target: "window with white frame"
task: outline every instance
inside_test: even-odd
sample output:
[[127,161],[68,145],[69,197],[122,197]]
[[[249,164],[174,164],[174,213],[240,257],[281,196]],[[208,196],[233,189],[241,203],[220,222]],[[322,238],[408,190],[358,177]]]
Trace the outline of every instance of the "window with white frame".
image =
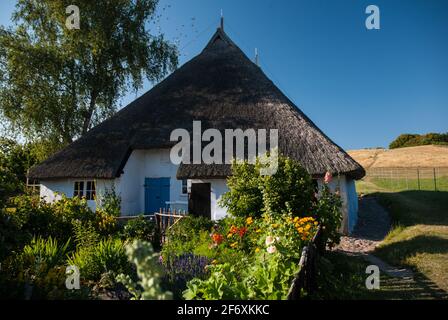
[[74,186],[74,191],[73,196],[76,197],[82,198],[84,195],[84,181],[75,181]]
[[87,181],[86,184],[86,199],[89,200],[95,200],[96,192],[96,190],[95,181]]
[[95,200],[96,192],[96,190],[95,181],[91,180],[87,181],[75,181],[74,184],[74,191],[73,196],[81,198],[84,197],[88,200]]

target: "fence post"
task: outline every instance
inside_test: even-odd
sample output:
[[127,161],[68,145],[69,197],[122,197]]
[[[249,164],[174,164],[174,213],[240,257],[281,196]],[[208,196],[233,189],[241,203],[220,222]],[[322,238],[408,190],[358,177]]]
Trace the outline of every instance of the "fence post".
[[417,168],[417,174],[418,186],[418,190],[420,190],[420,175],[419,168]]
[[408,179],[408,172],[406,169],[405,173],[406,181],[406,190],[409,190]]
[[437,187],[436,176],[436,170],[437,169],[433,168],[434,185],[434,190],[437,191]]

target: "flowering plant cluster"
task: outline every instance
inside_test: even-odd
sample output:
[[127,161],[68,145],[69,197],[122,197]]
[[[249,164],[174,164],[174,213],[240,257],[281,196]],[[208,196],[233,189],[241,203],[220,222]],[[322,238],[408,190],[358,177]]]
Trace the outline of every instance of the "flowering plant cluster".
[[240,250],[249,252],[254,244],[255,235],[257,228],[253,217],[249,217],[245,219],[235,218],[226,218],[222,220],[216,225],[215,225],[211,234],[210,233],[211,242],[208,248],[217,250],[230,249]]
[[[184,297],[188,299],[285,299],[293,276],[298,272],[298,264],[303,246],[310,242],[318,227],[318,223],[314,217],[294,217],[289,214],[272,215],[264,214],[259,218],[249,217],[243,220],[238,218],[225,218],[215,227],[210,235],[211,241],[209,249],[215,253],[215,258],[209,267],[210,275],[207,279],[193,279],[188,284],[188,288],[184,293]],[[233,253],[244,253],[239,261],[229,262],[227,257]]]

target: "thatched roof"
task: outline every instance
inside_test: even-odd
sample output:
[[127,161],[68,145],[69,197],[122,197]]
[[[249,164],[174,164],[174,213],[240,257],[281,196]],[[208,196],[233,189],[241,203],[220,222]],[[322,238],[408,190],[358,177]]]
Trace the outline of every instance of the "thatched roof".
[[[30,177],[39,179],[62,178],[114,178],[120,175],[132,150],[141,149],[168,148],[175,143],[169,141],[172,129],[182,128],[192,131],[192,120],[202,120],[202,129],[215,128],[220,130],[241,128],[268,129],[279,129],[279,151],[298,160],[312,175],[322,175],[327,171],[349,175],[354,178],[361,178],[365,174],[364,169],[343,150],[333,142],[274,85],[257,65],[250,61],[245,55],[228,37],[223,30],[218,29],[203,51],[197,56],[185,64],[156,86],[121,110],[112,117],[92,129],[85,135],[31,170]],[[178,178],[198,178],[225,177],[231,173],[228,165],[181,165],[178,172]]]

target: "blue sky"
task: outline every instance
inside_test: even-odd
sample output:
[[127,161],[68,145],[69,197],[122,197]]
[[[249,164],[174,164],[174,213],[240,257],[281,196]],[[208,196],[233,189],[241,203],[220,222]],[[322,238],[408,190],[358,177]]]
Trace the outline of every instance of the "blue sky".
[[[448,0],[314,0],[286,1],[264,0],[160,0],[161,19],[158,24],[169,40],[178,41],[181,65],[201,51],[218,26],[221,8],[224,14],[226,32],[251,59],[254,55],[254,47],[258,48],[261,67],[277,86],[331,138],[343,148],[352,149],[367,147],[386,146],[400,133],[448,132],[448,21],[445,16],[448,11]],[[381,15],[381,30],[367,30],[365,26],[365,8],[370,4],[378,5]],[[2,0],[0,10],[0,24],[8,25],[15,1]],[[129,94],[120,102],[123,106],[150,88],[151,83],[145,83],[144,89]]]

